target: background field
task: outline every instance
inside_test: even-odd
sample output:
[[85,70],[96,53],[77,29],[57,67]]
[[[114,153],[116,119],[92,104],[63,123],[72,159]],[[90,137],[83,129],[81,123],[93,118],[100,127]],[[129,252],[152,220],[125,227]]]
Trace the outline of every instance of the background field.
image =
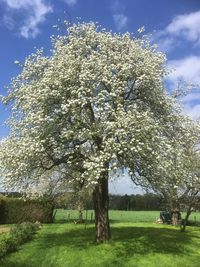
[[[85,225],[74,224],[73,220],[77,217],[77,211],[58,210],[56,217],[56,222],[53,224],[44,225],[42,229],[38,232],[33,241],[22,246],[18,251],[7,256],[4,260],[0,261],[0,266],[5,267],[86,267],[94,266],[109,267],[115,266],[124,267],[158,267],[199,267],[200,249],[200,229],[197,227],[188,227],[186,233],[181,233],[179,227],[174,227],[170,225],[158,225],[154,223],[155,218],[159,216],[159,212],[150,212],[112,211],[110,212],[112,232],[112,240],[106,244],[98,245],[94,244],[94,225],[89,222]],[[69,213],[71,222],[67,222],[68,218]],[[199,214],[196,214],[197,220],[200,218]],[[91,211],[86,214],[90,217]]]
[[[111,210],[109,211],[109,215],[111,222],[111,223],[118,222],[132,222],[136,223],[137,222],[155,222],[156,219],[159,218],[160,212],[158,211],[127,211]],[[77,219],[78,214],[76,210],[67,210],[59,209],[58,211],[57,209],[55,221],[58,222],[64,222],[73,221]],[[84,211],[83,216],[89,223],[91,220],[91,216],[94,220],[94,212],[91,210],[87,210],[89,211]],[[200,212],[193,212],[190,216],[190,220],[195,221],[195,219],[197,223],[200,223]],[[185,213],[182,213],[182,217],[184,218]]]

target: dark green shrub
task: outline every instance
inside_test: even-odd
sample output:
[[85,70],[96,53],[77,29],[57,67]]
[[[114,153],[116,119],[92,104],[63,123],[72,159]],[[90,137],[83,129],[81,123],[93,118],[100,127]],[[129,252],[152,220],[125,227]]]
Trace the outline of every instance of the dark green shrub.
[[5,209],[5,196],[4,198],[1,194],[0,196],[0,224],[4,223],[4,219]]
[[24,243],[32,239],[33,236],[39,228],[39,227],[38,223],[32,224],[34,223],[26,222],[24,223],[13,226],[8,234],[1,234],[0,239],[0,258],[1,258],[9,252],[11,252],[16,251],[19,246]]
[[7,252],[9,250],[10,244],[10,238],[11,238],[9,234],[1,234],[0,239],[0,258],[4,256]]
[[13,239],[13,242],[17,244],[15,245],[19,245],[25,241],[28,241],[30,237],[29,233],[27,232],[29,231],[26,231],[25,227],[24,227],[20,224],[18,225],[17,225],[12,228],[11,229],[10,233]]
[[0,222],[1,224],[6,223],[20,223],[24,221],[28,221],[32,222],[39,221],[43,223],[47,223],[52,222],[53,218],[53,208],[52,204],[48,201],[44,199],[40,200],[25,200],[18,198],[14,198],[2,196],[0,196]]
[[17,250],[17,248],[21,243],[22,245],[22,241],[20,244],[18,240],[15,236],[14,236],[10,234],[8,234],[5,239],[6,246],[7,250],[5,253],[6,254],[9,252],[13,252]]

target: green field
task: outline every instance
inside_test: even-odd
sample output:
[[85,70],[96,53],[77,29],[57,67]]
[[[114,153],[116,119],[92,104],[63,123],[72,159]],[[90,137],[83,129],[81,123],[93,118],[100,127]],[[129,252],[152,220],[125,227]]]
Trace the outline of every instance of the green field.
[[[159,211],[119,211],[109,210],[109,215],[111,223],[124,222],[130,222],[135,223],[140,222],[138,223],[147,222],[152,223],[156,221],[159,217]],[[78,214],[76,210],[57,210],[55,221],[58,222],[73,222],[77,220],[78,216]],[[191,222],[196,222],[196,224],[200,225],[200,212],[193,212],[190,216],[189,220],[193,221]],[[87,222],[91,223],[91,218],[93,221],[94,217],[94,212],[89,210],[88,212],[84,211],[83,216],[85,220],[87,217]],[[184,218],[185,214],[186,213],[182,213],[182,218]]]
[[[111,222],[154,222],[159,216],[159,211],[116,211],[110,210],[109,215]],[[71,211],[63,210],[58,210],[56,214],[56,222],[69,221],[67,220],[73,221],[77,219],[78,214],[76,210],[69,210]],[[94,214],[93,211],[88,210],[90,211],[84,211],[84,220],[87,216],[87,221],[89,221],[90,223],[91,217],[94,218]],[[200,221],[200,217],[199,215],[199,219]]]
[[[199,267],[200,251],[200,229],[197,227],[188,227],[186,233],[181,233],[179,228],[168,225],[158,225],[154,223],[155,219],[159,216],[159,212],[139,212],[111,211],[110,213],[112,232],[112,240],[105,244],[97,245],[94,242],[94,228],[93,224],[89,222],[85,225],[74,224],[73,221],[76,217],[77,211],[70,211],[58,210],[56,217],[56,222],[53,224],[44,225],[42,229],[36,234],[34,240],[20,247],[18,251],[7,256],[0,262],[0,266],[5,267],[73,267],[84,267],[97,266],[108,267],[117,266],[121,267],[125,266],[136,267]],[[200,220],[200,214],[195,214],[197,221]],[[92,212],[87,212],[87,216],[89,220]]]

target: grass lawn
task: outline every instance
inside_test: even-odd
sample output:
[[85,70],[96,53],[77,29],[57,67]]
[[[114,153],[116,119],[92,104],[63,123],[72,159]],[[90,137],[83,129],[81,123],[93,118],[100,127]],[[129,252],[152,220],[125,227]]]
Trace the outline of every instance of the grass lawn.
[[[65,220],[69,217],[66,211],[58,211],[57,216],[57,222],[53,224],[45,225],[36,235],[33,241],[23,245],[18,251],[7,256],[0,262],[0,266],[5,267],[88,267],[92,266],[111,267],[121,267],[125,266],[138,267],[199,267],[200,251],[200,229],[197,227],[188,227],[186,233],[181,233],[179,229],[168,225],[157,225],[152,223],[159,214],[158,212],[136,212],[112,211],[110,212],[112,232],[112,240],[105,244],[95,245],[94,240],[94,228],[93,224],[79,225],[72,223],[60,222],[60,220]],[[71,212],[70,216],[72,221],[76,213]]]
[[[110,210],[109,212],[109,216],[112,223],[117,222],[154,222],[159,216],[159,211],[118,211]],[[69,210],[71,211],[63,210],[58,210],[56,214],[56,221],[59,222],[63,221],[65,222],[69,220],[70,218],[70,221],[74,221],[76,220],[78,215],[76,210]],[[84,213],[84,217],[85,219],[87,215],[88,222],[89,221],[91,220],[91,215],[94,220],[94,212],[89,210],[86,216],[86,210]],[[199,220],[200,222],[200,217]]]
[[[109,213],[110,220],[112,223],[117,222],[135,222],[133,223],[140,222],[151,222],[149,223],[155,222],[155,221],[159,216],[160,211],[122,211],[110,210]],[[76,220],[78,215],[76,210],[57,210],[56,217],[56,222],[68,222],[69,220],[72,222]],[[190,216],[190,220],[194,221],[195,219],[200,225],[200,212],[193,212]],[[85,219],[87,215],[87,219],[89,222],[91,218],[91,214],[93,215],[92,217],[94,220],[94,212],[89,210],[86,216],[86,210],[84,213],[84,217]],[[182,217],[184,218],[185,213],[182,213]]]

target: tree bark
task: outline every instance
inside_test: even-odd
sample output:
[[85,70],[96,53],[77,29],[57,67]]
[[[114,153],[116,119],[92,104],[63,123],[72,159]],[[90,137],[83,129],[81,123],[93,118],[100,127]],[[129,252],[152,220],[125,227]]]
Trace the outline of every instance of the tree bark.
[[187,209],[186,215],[181,226],[181,232],[185,232],[189,217],[192,211],[191,208],[192,210],[192,206],[188,206],[190,207]]
[[84,223],[83,215],[83,211],[84,209],[83,205],[80,201],[79,203],[78,206],[78,219],[77,223]]
[[102,175],[94,189],[93,194],[94,209],[95,215],[95,239],[97,243],[102,243],[109,240],[111,237],[109,219],[108,213],[109,205],[108,184],[108,173],[107,171],[102,174]]

